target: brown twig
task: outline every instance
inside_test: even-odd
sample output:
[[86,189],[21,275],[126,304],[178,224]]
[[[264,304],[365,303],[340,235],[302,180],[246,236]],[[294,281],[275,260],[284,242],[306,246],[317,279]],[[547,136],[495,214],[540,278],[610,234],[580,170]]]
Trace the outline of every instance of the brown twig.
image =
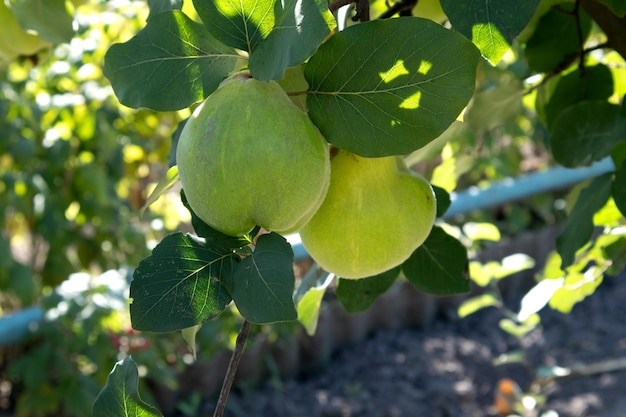
[[352,18],[354,22],[355,21],[365,22],[370,20],[369,4],[369,0],[335,0],[329,5],[329,9],[333,14],[340,8],[349,4],[355,3],[355,7],[356,15]]
[[250,327],[250,322],[244,319],[240,330],[236,340],[236,344],[229,363],[223,383],[213,416],[214,417],[222,417],[225,410],[228,397],[232,387],[238,366],[244,351],[246,342]]
[[384,12],[377,18],[382,19],[392,18],[391,17],[398,13],[403,17],[407,11],[410,15],[413,8],[417,5],[419,0],[402,0],[397,2],[392,5]]

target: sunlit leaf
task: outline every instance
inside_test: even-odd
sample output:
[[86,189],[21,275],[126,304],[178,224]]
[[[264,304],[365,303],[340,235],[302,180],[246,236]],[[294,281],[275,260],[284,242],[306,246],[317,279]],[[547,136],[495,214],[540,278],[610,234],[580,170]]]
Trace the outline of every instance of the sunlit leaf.
[[519,313],[518,314],[518,320],[522,322],[526,320],[532,315],[539,312],[550,300],[555,292],[563,286],[564,280],[562,277],[557,279],[544,279],[539,282],[531,289],[526,293],[522,299]]
[[600,267],[592,266],[583,273],[576,272],[568,273],[562,286],[555,291],[549,302],[550,307],[566,314],[570,313],[573,308],[576,304],[595,292],[596,288],[603,282],[603,272]]
[[441,0],[441,6],[448,17],[453,27],[474,42],[484,56],[494,65],[499,61],[509,48],[514,38],[521,33],[531,19],[540,1],[536,0],[514,1],[488,0],[480,2],[469,0]]
[[534,329],[539,325],[540,321],[540,316],[537,314],[533,314],[524,321],[519,323],[507,318],[500,320],[499,325],[501,329],[508,333],[517,338],[521,338]]
[[312,336],[316,332],[322,300],[327,288],[334,281],[335,275],[327,272],[322,273],[318,278],[318,273],[317,269],[314,265],[303,278],[294,295],[294,300],[297,306],[298,320],[304,327],[307,333]]
[[474,89],[476,65],[479,55],[475,47],[464,37],[429,20],[413,17],[372,21],[352,26],[330,37],[309,60],[305,70],[305,76],[309,84],[307,99],[310,117],[328,141],[341,148],[366,157],[407,154],[425,145],[437,137],[449,127],[469,101]]
[[397,279],[401,267],[397,267],[378,275],[361,279],[339,279],[337,290],[337,297],[348,313],[357,313],[366,310],[376,299],[380,295],[387,291]]
[[238,263],[232,276],[225,282],[240,313],[250,322],[259,324],[294,320],[298,317],[293,298],[295,279],[293,268],[293,252],[289,243],[281,235],[274,233],[259,235],[254,252]]
[[131,108],[147,107],[158,111],[179,110],[203,99],[216,89],[225,76],[234,69],[239,57],[233,49],[225,46],[216,40],[208,33],[203,25],[192,20],[179,10],[160,13],[150,17],[145,27],[127,42],[113,45],[108,49],[105,57],[104,72],[121,102]]
[[254,78],[261,80],[272,80],[282,78],[287,68],[301,63],[311,56],[322,42],[336,26],[335,19],[328,9],[327,1],[315,0],[287,0],[282,2],[275,2],[275,9],[276,19],[275,25],[266,38],[259,42],[258,46],[251,52],[249,64],[251,73]]
[[181,334],[187,344],[187,346],[191,352],[195,360],[196,357],[196,337],[198,332],[201,328],[203,324],[197,324],[197,325],[187,328],[181,330]]
[[138,330],[161,332],[180,330],[194,326],[221,313],[231,300],[231,296],[219,281],[228,278],[232,273],[235,255],[225,248],[221,250],[207,245],[189,235],[177,233],[165,238],[156,246],[149,257],[144,259],[135,270],[130,289],[130,312],[133,327]]
[[490,293],[486,293],[481,295],[470,298],[462,302],[458,309],[458,316],[462,318],[466,317],[482,309],[489,307],[498,307],[501,303],[497,297]]
[[499,229],[494,224],[488,223],[466,222],[462,228],[464,233],[471,241],[484,240],[492,241],[496,242],[500,240],[501,236]]
[[227,0],[214,0],[210,1],[200,0],[194,0],[193,3],[198,14],[209,32],[217,39],[224,44],[250,53],[262,39],[267,37],[275,25],[274,0],[242,0],[235,2]]
[[597,211],[605,205],[611,194],[612,180],[612,174],[608,173],[601,176],[596,177],[586,188],[582,190],[573,208],[567,221],[567,224],[556,240],[556,247],[562,259],[562,263],[561,267],[563,270],[569,266],[574,262],[576,251],[588,242],[592,235],[594,226],[592,220],[595,213]]
[[402,265],[402,270],[407,279],[418,289],[430,294],[441,295],[449,295],[469,292],[469,280],[467,274],[468,261],[466,248],[456,239],[446,233],[440,227],[435,226],[426,240]]
[[148,197],[146,201],[140,211],[140,216],[142,216],[145,211],[149,206],[155,202],[168,190],[178,181],[178,170],[177,166],[172,166],[174,167],[169,168],[164,177],[160,179],[155,188]]
[[158,417],[163,415],[158,410],[142,401],[139,395],[138,388],[138,384],[139,380],[137,366],[130,356],[128,356],[116,364],[107,379],[107,383],[98,395],[93,405],[92,412],[92,417]]

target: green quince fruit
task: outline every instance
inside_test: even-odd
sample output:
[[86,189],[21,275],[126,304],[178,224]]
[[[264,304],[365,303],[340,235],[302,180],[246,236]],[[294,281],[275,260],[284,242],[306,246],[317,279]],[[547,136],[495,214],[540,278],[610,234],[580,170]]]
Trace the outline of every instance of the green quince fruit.
[[308,224],[299,231],[302,243],[314,260],[323,268],[343,278],[362,278],[377,275],[403,263],[428,237],[436,218],[436,199],[432,187],[423,177],[407,168],[401,156],[366,158],[341,150],[331,159],[331,177],[329,189],[324,202]]
[[285,92],[276,82],[255,81],[248,72],[240,72],[226,79],[194,112],[182,130],[177,149],[177,162],[180,179],[189,204],[198,217],[214,229],[233,236],[246,234],[257,225],[267,230],[285,234],[296,231],[310,219],[322,202],[329,185],[330,165],[328,144],[307,115],[293,104]]

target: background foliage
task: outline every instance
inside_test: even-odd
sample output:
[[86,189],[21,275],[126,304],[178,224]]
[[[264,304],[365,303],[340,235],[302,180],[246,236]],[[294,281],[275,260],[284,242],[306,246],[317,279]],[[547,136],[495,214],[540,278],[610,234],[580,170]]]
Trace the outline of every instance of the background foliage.
[[[151,364],[148,374],[170,382],[187,349],[176,337],[156,337],[132,330],[124,306],[100,302],[107,284],[88,284],[83,295],[58,289],[76,282],[68,277],[82,270],[95,277],[116,269],[121,283],[131,281],[125,268],[136,269],[133,295],[146,288],[146,274],[155,273],[164,247],[184,251],[207,246],[180,232],[195,232],[224,254],[239,251],[248,243],[215,234],[184,208],[178,193],[161,187],[155,202],[138,217],[150,191],[165,177],[170,185],[176,129],[197,102],[210,94],[227,74],[246,65],[258,79],[277,79],[287,91],[308,91],[306,98],[294,96],[331,143],[368,156],[407,154],[406,161],[437,185],[441,203],[449,193],[557,165],[580,167],[610,156],[616,170],[572,188],[449,219],[436,228],[426,244],[440,260],[454,254],[442,271],[430,264],[435,277],[451,271],[460,284],[442,285],[420,273],[429,260],[417,251],[400,269],[356,283],[339,280],[336,294],[349,311],[362,310],[400,275],[428,293],[457,292],[465,288],[465,266],[476,245],[490,245],[463,225],[490,221],[506,236],[552,224],[563,224],[556,251],[537,283],[552,292],[544,303],[565,313],[596,288],[605,272],[618,273],[626,263],[624,212],[626,208],[626,81],[624,9],[620,1],[602,0],[483,3],[427,0],[391,3],[379,0],[370,3],[371,22],[360,22],[354,7],[333,17],[324,2],[283,2],[277,11],[272,2],[263,2],[246,23],[240,21],[246,1],[227,18],[215,11],[226,2],[180,1],[127,2],[10,0],[9,4],[21,28],[39,33],[23,54],[7,49],[0,34],[0,209],[0,311],[4,314],[31,305],[44,304],[47,324],[32,332],[23,350],[3,352],[0,375],[13,382],[11,398],[0,398],[0,409],[12,407],[17,415],[86,415],[99,387],[103,386],[111,364],[132,351],[137,363]],[[195,337],[207,355],[224,346],[232,348],[232,336],[242,316],[259,323],[294,319],[296,310],[309,331],[314,328],[316,306],[330,282],[325,275],[294,289],[290,246],[278,235],[267,235],[256,256],[272,265],[280,264],[283,274],[264,288],[291,286],[269,304],[274,307],[294,297],[293,309],[268,308],[253,302],[259,288],[237,287],[237,271],[215,284],[225,288],[220,297],[210,297],[209,310],[190,309],[171,323],[141,313],[152,308],[148,297],[130,307],[135,329],[169,331],[195,326],[213,317]],[[502,276],[487,267],[470,262],[470,277],[481,287]],[[307,32],[292,31],[294,16],[306,16]],[[499,302],[496,298],[482,298],[462,314]],[[354,286],[372,296],[357,300]],[[26,372],[33,363],[41,364],[41,373]],[[535,317],[527,310],[517,325]],[[353,107],[361,110],[362,118],[349,116]],[[336,33],[335,17],[346,31]],[[239,309],[225,308],[232,297]],[[188,305],[208,305],[194,297]],[[429,19],[416,24],[408,15]],[[235,35],[244,23],[247,36]],[[449,21],[452,32],[439,25]],[[417,55],[408,45],[420,45]]]

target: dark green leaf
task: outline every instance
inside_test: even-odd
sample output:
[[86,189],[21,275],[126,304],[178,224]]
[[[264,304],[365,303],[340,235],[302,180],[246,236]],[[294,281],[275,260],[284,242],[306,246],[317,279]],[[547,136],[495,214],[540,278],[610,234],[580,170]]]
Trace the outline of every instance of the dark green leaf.
[[626,217],[626,161],[621,164],[621,166],[616,170],[612,188],[612,195],[615,202],[621,213]]
[[203,99],[215,90],[228,73],[233,70],[239,57],[234,50],[223,45],[210,36],[203,25],[193,21],[179,10],[160,13],[150,17],[147,22],[146,27],[128,42],[111,45],[105,57],[104,71],[121,103],[133,108],[146,107],[159,111],[178,110]]
[[459,34],[446,29],[430,20],[413,17],[372,21],[352,26],[334,35],[320,47],[307,64],[305,75],[310,87],[307,102],[310,117],[329,142],[345,150],[367,157],[407,154],[425,145],[440,135],[457,117],[473,94],[478,53],[473,44]]
[[623,18],[626,14],[626,3],[622,0],[596,0],[599,2],[607,6],[613,13],[619,17]]
[[450,195],[446,190],[442,188],[437,186],[431,185],[435,193],[437,205],[436,217],[439,218],[443,216],[451,204],[451,200]]
[[252,242],[252,238],[258,233],[259,228],[257,227],[247,235],[241,236],[230,236],[216,230],[211,227],[201,220],[190,207],[184,193],[184,190],[181,190],[181,201],[191,214],[191,223],[197,235],[205,239],[205,245],[225,252],[241,248],[248,245]]
[[283,2],[276,2],[276,12],[277,20],[274,27],[266,39],[262,40],[250,55],[249,67],[253,77],[260,80],[273,80],[283,78],[286,68],[302,63],[313,54],[320,44],[336,26],[335,20],[328,8],[328,2],[319,0],[287,0]]
[[177,233],[164,238],[154,249],[151,256],[141,261],[134,274],[130,290],[131,305],[130,312],[133,327],[138,330],[161,332],[180,330],[199,324],[221,313],[232,298],[219,281],[228,278],[232,273],[233,264],[236,259],[234,253],[210,247],[188,235]]
[[608,245],[603,248],[603,252],[606,258],[611,261],[611,265],[607,272],[608,274],[617,275],[621,274],[625,270],[626,266],[626,236],[623,237]]
[[565,270],[569,266],[574,262],[576,251],[584,245],[591,239],[594,227],[593,222],[593,217],[596,212],[605,205],[609,198],[611,193],[612,173],[608,173],[601,176],[596,177],[586,188],[582,190],[569,216],[566,226],[556,239],[556,248],[562,260],[561,269]]
[[527,26],[539,4],[539,0],[511,1],[502,1],[488,0],[480,2],[469,0],[441,0],[441,6],[448,17],[453,27],[469,39],[471,39],[485,57],[494,65],[499,61],[509,48],[514,38]]
[[337,297],[348,313],[357,313],[366,310],[376,299],[380,295],[387,291],[395,281],[401,271],[399,266],[381,274],[371,277],[360,279],[339,279],[337,290]]
[[548,129],[551,129],[556,119],[561,112],[567,108],[582,101],[601,100],[606,101],[613,93],[613,77],[611,71],[606,65],[599,64],[594,66],[585,68],[584,73],[577,69],[558,79],[553,91],[548,93],[547,88],[540,89],[538,96],[538,105],[542,106],[542,112]]
[[73,18],[69,11],[65,0],[9,0],[10,6],[16,18],[24,29],[34,31],[43,39],[53,43],[65,43],[70,41],[74,37]]
[[469,292],[470,282],[467,275],[468,257],[466,248],[455,238],[447,234],[439,227],[435,226],[424,244],[417,249],[402,266],[403,273],[410,282],[418,289],[427,293],[437,295],[449,295]]
[[130,356],[128,356],[116,364],[109,375],[105,386],[98,395],[93,405],[92,412],[92,417],[157,417],[162,415],[159,411],[141,400],[138,390],[138,371],[135,363]]
[[[558,8],[553,8],[540,19],[534,32],[526,44],[525,53],[529,66],[537,72],[550,72],[558,68],[562,68],[568,63],[574,61],[582,48],[579,41],[577,18],[571,11],[575,5],[566,3],[561,3]],[[588,37],[591,27],[591,20],[581,7],[579,16],[581,33],[583,41]]]
[[275,4],[281,4],[273,0],[242,0],[235,2],[227,0],[194,0],[193,3],[197,12],[207,29],[213,36],[224,44],[250,53],[262,39],[266,38],[272,30],[275,24]]
[[293,252],[291,246],[283,237],[276,233],[271,233],[259,236],[254,252],[249,256],[245,257],[235,268],[233,276],[224,283],[230,290],[236,305],[241,314],[250,322],[259,324],[294,320],[298,317],[293,298],[295,279],[293,268]]
[[611,151],[624,137],[626,130],[626,118],[619,118],[619,106],[611,104],[605,101],[585,101],[569,107],[561,112],[554,124],[550,139],[553,156],[559,163],[567,167],[573,167],[586,166],[609,155]]

